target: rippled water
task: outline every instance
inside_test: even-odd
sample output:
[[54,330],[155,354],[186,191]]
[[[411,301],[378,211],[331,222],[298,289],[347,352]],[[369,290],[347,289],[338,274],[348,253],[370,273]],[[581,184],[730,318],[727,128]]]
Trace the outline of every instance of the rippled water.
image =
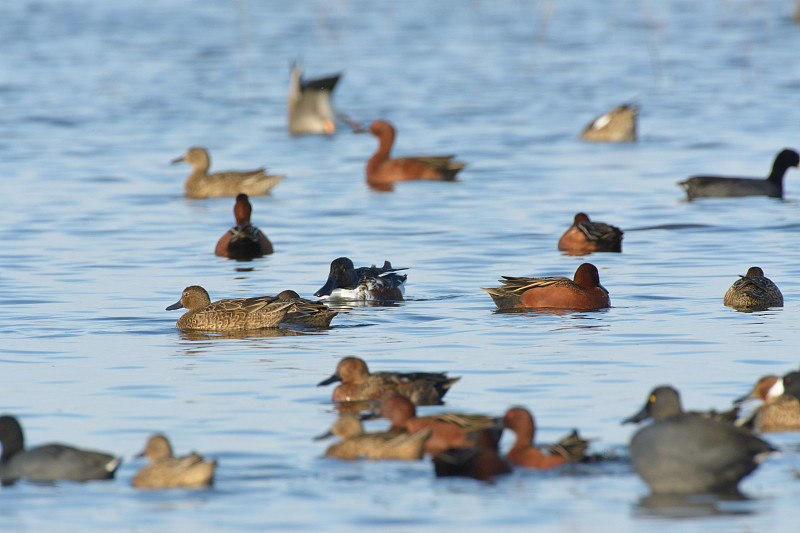
[[[3,411],[20,416],[30,444],[59,440],[121,454],[126,459],[114,482],[44,486],[23,483],[0,491],[0,530],[316,530],[463,531],[548,529],[561,531],[636,530],[792,530],[800,488],[797,433],[767,437],[785,452],[769,460],[740,486],[747,500],[658,506],[624,459],[632,428],[618,423],[640,407],[652,386],[669,382],[680,389],[687,408],[725,408],[762,374],[787,372],[798,364],[800,186],[796,169],[788,173],[785,201],[757,198],[685,202],[675,181],[700,171],[764,176],[780,148],[797,145],[800,34],[790,1],[661,2],[310,2],[68,1],[11,1],[0,5],[0,155],[3,189],[0,199],[0,384]],[[528,405],[537,416],[539,442],[555,441],[574,426],[593,439],[593,449],[623,454],[621,462],[542,473],[519,471],[491,486],[461,479],[436,480],[429,462],[345,464],[319,459],[326,445],[310,440],[333,422],[328,390],[314,387],[344,355],[360,355],[375,369],[446,371],[464,377],[447,396],[447,408],[500,414],[512,404]],[[276,293],[290,287],[308,297],[324,282],[330,260],[345,254],[361,265],[385,261],[408,268],[407,301],[394,306],[342,309],[330,330],[281,336],[195,337],[173,329],[179,314],[163,311],[188,284],[202,284],[216,298]],[[312,76],[345,70],[335,98],[338,109],[358,120],[389,119],[399,127],[396,153],[455,153],[469,164],[458,183],[406,183],[391,193],[375,193],[364,185],[364,163],[377,144],[371,136],[287,137],[284,119],[289,62],[299,58]],[[482,287],[505,275],[571,275],[583,259],[558,254],[556,241],[580,209],[626,230],[622,254],[590,255],[613,299],[611,310],[569,314],[497,313]],[[212,256],[215,241],[232,223],[232,199],[185,200],[181,188],[189,169],[166,164],[196,143],[210,148],[215,169],[260,167],[289,175],[270,197],[253,199],[254,221],[272,239],[276,254],[244,265]],[[138,492],[128,485],[141,462],[133,459],[152,431],[166,431],[180,454],[196,448],[220,461],[216,486],[209,491]],[[751,265],[760,265],[784,292],[785,308],[744,315],[721,306],[726,288]],[[577,133],[600,112],[631,98],[641,104],[640,142],[632,145],[594,145],[577,141]]]

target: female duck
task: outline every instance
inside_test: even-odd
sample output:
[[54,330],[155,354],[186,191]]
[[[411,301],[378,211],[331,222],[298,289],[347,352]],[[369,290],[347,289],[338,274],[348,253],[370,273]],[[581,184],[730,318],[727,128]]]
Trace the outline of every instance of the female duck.
[[176,323],[176,328],[212,331],[223,331],[246,330],[278,327],[294,304],[292,301],[282,300],[277,297],[269,296],[220,300],[212,303],[206,290],[199,286],[190,286],[185,288],[179,301],[167,307],[167,311],[183,308],[189,309]]
[[249,260],[273,253],[273,248],[271,242],[258,228],[251,224],[252,207],[246,194],[241,193],[236,196],[236,202],[233,209],[236,225],[228,230],[218,241],[215,248],[215,255],[238,260]]
[[740,311],[753,311],[764,310],[771,307],[783,307],[783,297],[781,291],[769,278],[765,277],[763,271],[760,267],[755,266],[749,268],[745,276],[740,276],[727,291],[723,301],[724,305]]
[[185,193],[186,197],[195,199],[212,197],[235,196],[240,193],[244,193],[250,196],[258,196],[267,195],[271,189],[284,179],[284,175],[268,175],[264,168],[246,171],[230,171],[207,174],[210,167],[210,157],[207,150],[202,147],[196,146],[191,148],[183,155],[175,159],[170,163],[186,162],[192,166],[193,170],[185,183]]
[[184,457],[174,457],[169,441],[164,435],[156,434],[149,438],[145,450],[139,455],[149,457],[150,464],[142,468],[132,480],[132,485],[139,488],[156,489],[179,487],[184,488],[204,488],[212,485],[216,461],[204,461],[203,456],[193,453]]
[[503,276],[499,281],[505,285],[495,288],[482,288],[491,296],[498,308],[502,309],[517,308],[551,308],[581,310],[592,310],[610,307],[610,300],[608,291],[600,284],[597,268],[588,262],[579,266],[575,273],[573,281],[563,277],[548,277],[536,278]]

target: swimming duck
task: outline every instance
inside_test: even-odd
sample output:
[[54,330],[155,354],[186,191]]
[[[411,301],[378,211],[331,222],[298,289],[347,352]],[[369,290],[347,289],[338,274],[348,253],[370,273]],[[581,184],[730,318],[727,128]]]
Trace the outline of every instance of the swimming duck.
[[393,182],[422,179],[427,180],[454,181],[458,172],[465,167],[465,163],[454,161],[454,156],[414,156],[391,159],[390,154],[395,138],[395,129],[390,123],[382,120],[376,120],[370,125],[369,132],[378,138],[379,146],[376,152],[369,160],[366,167],[367,183],[374,188],[382,190],[390,190]]
[[727,291],[723,301],[724,305],[742,311],[753,311],[764,310],[771,307],[783,307],[783,296],[778,287],[768,278],[764,277],[763,270],[759,267],[755,266],[749,268],[745,276],[740,276]]
[[694,493],[735,493],[739,481],[754,470],[760,461],[774,450],[769,444],[745,430],[727,422],[683,412],[678,392],[668,385],[654,388],[641,412],[627,419],[623,423],[638,422],[651,417],[653,423],[637,431],[630,442],[630,456],[635,470],[650,488],[653,493],[689,494]]
[[132,486],[140,488],[156,489],[169,488],[204,488],[212,485],[216,461],[204,461],[203,456],[193,453],[184,457],[174,457],[170,443],[164,435],[157,434],[150,437],[144,451],[138,456],[147,456],[151,462],[141,469],[132,480]]
[[635,142],[637,137],[637,115],[639,110],[639,106],[627,103],[619,106],[604,114],[597,118],[584,129],[580,135],[581,139],[589,141],[602,142]]
[[282,300],[276,297],[268,296],[220,300],[212,303],[206,290],[199,286],[194,285],[185,288],[179,301],[167,307],[166,310],[173,310],[183,308],[189,309],[177,322],[175,327],[195,330],[218,331],[246,330],[278,327],[280,323],[295,304],[289,300]]
[[700,197],[728,197],[765,196],[779,198],[783,198],[783,180],[786,170],[790,167],[797,167],[800,162],[800,157],[796,151],[789,149],[783,149],[776,157],[771,171],[767,179],[711,176],[695,176],[678,183],[686,192],[689,200]]
[[503,276],[500,281],[504,286],[493,288],[483,288],[492,298],[499,309],[520,308],[552,308],[582,310],[592,310],[610,307],[609,292],[599,283],[599,274],[595,266],[589,263],[582,263],[574,274],[574,281],[564,277],[548,277],[536,278]]
[[251,224],[252,207],[246,194],[241,193],[237,196],[233,211],[237,225],[229,229],[218,241],[215,248],[215,255],[240,260],[247,260],[274,253],[271,242],[258,228]]
[[438,405],[442,403],[442,398],[453,384],[461,378],[450,378],[444,373],[415,372],[411,373],[393,372],[382,372],[370,373],[366,364],[362,359],[355,357],[347,357],[340,360],[334,374],[319,383],[318,386],[327,385],[341,380],[342,384],[336,387],[332,395],[332,400],[337,402],[375,400],[379,400],[391,393],[398,393],[407,397],[415,405]]
[[210,157],[208,151],[202,147],[196,146],[190,148],[185,154],[171,161],[172,165],[183,161],[194,167],[185,184],[185,197],[197,199],[212,197],[235,196],[243,192],[249,196],[260,196],[267,195],[272,188],[286,177],[282,175],[268,175],[265,169],[261,168],[247,171],[230,171],[207,174],[210,167]]
[[487,439],[496,447],[502,432],[502,422],[499,418],[478,414],[450,413],[440,413],[424,417],[417,417],[415,407],[408,398],[400,395],[395,395],[384,399],[381,403],[381,416],[389,419],[391,423],[390,431],[413,433],[422,429],[430,427],[433,431],[425,446],[425,452],[434,455],[451,448],[464,447],[475,447]]
[[302,71],[298,65],[294,64],[291,69],[287,112],[289,133],[294,136],[308,134],[325,134],[330,135],[335,132],[335,116],[331,100],[332,93],[341,76],[341,72],[327,77],[302,81]]
[[332,435],[339,437],[341,442],[331,445],[326,451],[324,456],[348,460],[363,458],[377,460],[391,459],[396,460],[420,460],[424,453],[426,439],[430,437],[432,429],[426,428],[410,433],[387,432],[365,433],[360,420],[353,415],[345,414],[338,418],[328,433],[317,437],[317,441]]
[[485,481],[492,481],[496,476],[511,473],[512,469],[508,461],[499,454],[496,442],[493,441],[489,432],[480,432],[476,444],[470,447],[457,447],[447,449],[432,456],[436,477],[467,477]]
[[[753,411],[749,417],[737,420],[737,425],[751,428],[755,431],[762,433],[771,432],[800,431],[800,400],[791,394],[783,393],[783,379],[774,375],[768,375],[759,379],[749,394],[735,400],[733,404],[738,405],[752,399],[761,400],[763,403]],[[776,386],[780,381],[780,386]]]
[[359,300],[403,300],[404,285],[408,275],[395,273],[406,268],[393,268],[389,261],[385,261],[383,266],[379,268],[375,266],[355,268],[353,263],[348,257],[341,257],[332,261],[326,283],[313,296],[324,298],[332,297]]
[[575,215],[573,224],[560,238],[558,244],[558,250],[566,252],[570,255],[582,255],[594,252],[621,252],[621,244],[623,232],[620,228],[605,223],[590,221],[589,216],[582,212]]
[[22,478],[34,481],[48,481],[63,480],[80,481],[97,480],[113,478],[116,470],[121,463],[120,459],[109,454],[84,450],[61,444],[50,444],[28,449],[24,449],[24,438],[22,428],[17,419],[9,415],[2,415],[0,419],[0,443],[2,443],[2,455],[0,455],[0,482],[4,485],[10,485]]
[[300,297],[299,294],[292,290],[284,290],[276,296],[277,300],[290,302],[294,305],[288,309],[289,311],[281,322],[285,324],[298,324],[319,327],[328,327],[333,318],[339,313],[330,310],[324,302],[305,299]]
[[585,451],[589,443],[580,438],[575,430],[557,445],[549,446],[547,455],[533,445],[535,430],[535,425],[533,417],[529,411],[522,407],[515,407],[508,410],[503,420],[503,426],[516,434],[516,442],[507,454],[508,460],[515,465],[535,469],[548,469],[568,463],[582,460],[585,456]]

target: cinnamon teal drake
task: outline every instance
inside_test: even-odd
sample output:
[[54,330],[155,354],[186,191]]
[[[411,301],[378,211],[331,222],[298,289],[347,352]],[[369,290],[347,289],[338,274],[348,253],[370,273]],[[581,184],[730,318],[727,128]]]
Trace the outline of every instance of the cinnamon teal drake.
[[493,288],[483,288],[492,298],[499,309],[521,308],[549,308],[579,310],[593,310],[610,307],[609,292],[600,284],[599,274],[595,266],[589,263],[583,263],[577,268],[573,280],[563,277],[546,277],[536,278],[503,276],[500,281],[504,286]]
[[740,276],[727,291],[723,301],[724,305],[740,311],[754,311],[763,310],[773,307],[783,307],[783,297],[781,291],[769,278],[765,277],[763,271],[760,267],[755,266],[749,268],[745,276]]
[[372,122],[368,131],[380,140],[377,151],[368,161],[366,167],[367,182],[371,187],[381,190],[391,190],[392,184],[398,181],[425,180],[454,181],[458,172],[465,167],[465,163],[454,161],[454,156],[412,156],[400,158],[389,158],[396,134],[394,127],[388,122],[380,120]]
[[381,416],[389,419],[391,423],[390,431],[413,433],[430,427],[433,431],[425,446],[425,452],[434,455],[451,448],[464,447],[470,448],[489,441],[495,448],[499,441],[502,430],[502,420],[496,417],[478,414],[452,413],[440,413],[424,417],[417,417],[415,407],[408,398],[400,395],[395,395],[384,399],[381,403]]
[[783,393],[783,379],[774,375],[768,375],[759,379],[749,394],[735,400],[733,404],[738,405],[751,400],[759,400],[763,403],[754,410],[750,416],[737,420],[737,424],[751,429],[756,432],[762,433],[775,432],[800,431],[800,400],[791,394]]
[[285,324],[297,324],[318,327],[328,327],[333,319],[338,313],[330,310],[324,302],[308,300],[299,296],[299,294],[292,290],[284,290],[276,296],[277,300],[291,302],[292,306],[289,311],[281,322]]
[[139,470],[131,482],[134,487],[150,489],[177,488],[204,488],[212,485],[216,461],[205,461],[202,456],[194,453],[184,457],[175,457],[168,439],[163,435],[157,434],[150,437],[144,450],[139,456],[147,456],[151,463]]
[[437,405],[442,404],[442,398],[452,386],[458,381],[461,377],[450,378],[444,373],[414,372],[410,373],[396,372],[382,372],[370,373],[366,364],[362,359],[355,357],[347,357],[340,360],[334,374],[319,383],[318,387],[339,381],[343,382],[335,388],[332,394],[332,400],[338,402],[362,401],[367,400],[379,400],[391,393],[398,393],[406,397],[415,405]]
[[637,118],[639,106],[625,103],[602,115],[597,118],[584,129],[580,135],[581,139],[589,141],[602,142],[635,142],[637,138]]
[[582,255],[594,252],[621,252],[621,246],[623,231],[618,227],[601,222],[592,222],[587,214],[580,212],[575,215],[573,224],[561,237],[558,242],[558,250],[566,252],[570,255]]
[[679,394],[673,387],[661,386],[651,392],[645,405],[639,413],[623,421],[623,423],[636,422],[652,417],[653,423],[637,431],[630,442],[629,450],[634,469],[655,494],[736,493],[739,481],[754,470],[757,466],[774,448],[748,431],[730,423],[682,411]]
[[689,200],[701,197],[730,197],[763,196],[778,198],[783,198],[783,177],[789,167],[797,167],[800,162],[800,157],[797,152],[791,149],[783,149],[775,158],[771,172],[766,179],[712,176],[706,175],[691,177],[677,184],[685,189]]
[[197,199],[212,197],[235,196],[243,192],[249,196],[261,196],[269,194],[270,190],[286,177],[282,175],[269,175],[264,168],[245,171],[228,171],[208,174],[211,162],[208,151],[202,147],[196,146],[190,148],[185,154],[171,161],[172,164],[185,162],[192,166],[193,170],[185,182],[185,197]]
[[411,433],[399,432],[387,432],[365,433],[359,418],[349,414],[344,414],[337,419],[329,432],[317,437],[317,441],[333,435],[339,437],[340,442],[332,445],[325,452],[324,457],[333,457],[346,460],[353,460],[361,458],[377,460],[418,460],[422,458],[425,448],[425,443],[432,433],[431,428],[425,428]]
[[404,285],[408,275],[396,273],[407,268],[393,268],[389,262],[385,261],[383,266],[379,268],[375,266],[355,268],[353,263],[348,257],[340,257],[331,262],[328,280],[313,296],[324,298],[338,298],[358,300],[403,300]]
[[167,311],[183,308],[189,309],[177,322],[175,327],[192,330],[224,331],[249,330],[278,327],[295,304],[290,300],[282,300],[274,296],[268,296],[228,299],[211,302],[208,292],[201,287],[196,285],[185,288],[179,301],[167,307]]
[[516,466],[534,469],[550,469],[571,462],[578,462],[585,458],[585,452],[589,442],[581,439],[576,430],[556,445],[549,446],[546,454],[533,444],[535,429],[535,425],[533,417],[527,409],[522,407],[514,407],[508,410],[503,420],[504,427],[516,433],[516,441],[507,454],[507,459]]
[[294,136],[309,134],[323,134],[330,135],[334,133],[336,128],[334,111],[331,101],[332,94],[341,76],[341,73],[321,78],[303,81],[301,68],[295,63],[291,69],[288,102],[287,109],[289,133]]
[[215,255],[238,260],[249,260],[273,253],[273,246],[267,237],[255,226],[251,224],[252,206],[247,195],[242,193],[237,195],[235,204],[233,209],[236,225],[228,230],[218,241],[215,248]]
[[4,415],[0,417],[0,443],[2,443],[2,455],[0,455],[0,482],[4,485],[10,485],[20,479],[43,482],[60,480],[83,481],[108,479],[113,478],[121,460],[109,454],[84,450],[61,444],[49,444],[33,448],[25,449],[22,427],[14,416]]

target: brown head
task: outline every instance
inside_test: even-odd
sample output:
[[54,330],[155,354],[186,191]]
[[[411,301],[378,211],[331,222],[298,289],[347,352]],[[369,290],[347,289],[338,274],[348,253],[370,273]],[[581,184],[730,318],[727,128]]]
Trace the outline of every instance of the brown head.
[[294,300],[300,298],[299,294],[294,291],[290,289],[287,289],[278,294],[276,298],[280,300]]
[[147,457],[152,461],[173,457],[173,454],[171,446],[167,438],[161,434],[156,434],[150,437],[144,451],[140,454]]
[[361,421],[355,416],[351,414],[343,414],[335,421],[329,432],[319,436],[314,440],[320,440],[334,435],[343,441],[363,434],[363,429]]
[[582,212],[580,212],[575,215],[574,220],[574,224],[576,225],[579,223],[586,223],[590,222],[589,216]]
[[184,155],[171,161],[173,164],[181,162],[185,162],[192,166],[195,171],[199,170],[202,171],[207,172],[210,167],[210,156],[205,148],[197,146],[193,146]]
[[337,372],[343,383],[349,383],[358,384],[364,382],[369,377],[369,373],[367,365],[362,359],[355,357],[345,357],[337,364]]
[[391,429],[395,430],[400,429],[404,429],[409,420],[416,417],[415,407],[408,398],[398,395],[394,395],[383,400],[381,406],[381,415],[391,421]]
[[209,295],[205,289],[199,286],[190,286],[185,288],[179,301],[167,307],[166,310],[173,310],[181,308],[185,308],[191,311],[194,310],[203,308],[211,303]]
[[509,429],[515,433],[517,437],[517,442],[528,444],[532,443],[535,431],[535,425],[533,417],[529,411],[523,407],[514,407],[508,410],[503,420],[503,427]]
[[242,193],[237,195],[235,205],[233,209],[234,214],[237,225],[250,225],[251,214],[252,212],[252,207],[246,194]]
[[760,267],[754,266],[749,268],[746,274],[746,277],[764,277],[764,275],[763,271]]
[[396,133],[394,128],[388,121],[378,120],[371,123],[369,130],[369,132],[378,138],[380,143],[381,148],[386,148],[387,154],[394,141]]
[[740,398],[736,399],[733,403],[737,405],[751,399],[759,399],[763,401],[767,400],[768,394],[770,390],[780,378],[774,375],[768,375],[760,378],[750,393]]
[[584,263],[579,266],[574,275],[574,282],[581,287],[585,289],[593,289],[597,287],[602,287],[600,283],[598,270],[592,263]]

